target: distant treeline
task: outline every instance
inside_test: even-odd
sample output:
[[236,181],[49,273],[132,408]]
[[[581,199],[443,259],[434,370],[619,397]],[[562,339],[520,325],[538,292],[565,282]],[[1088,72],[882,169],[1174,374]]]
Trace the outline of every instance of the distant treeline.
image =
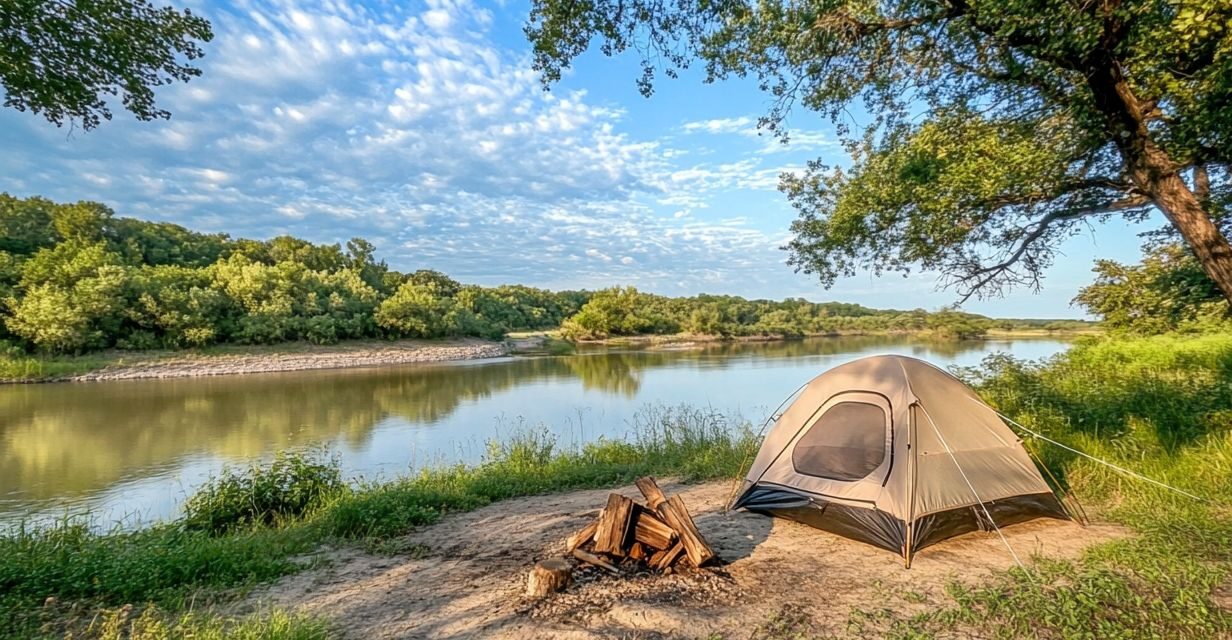
[[400,273],[374,258],[374,246],[359,238],[342,245],[320,245],[287,236],[257,241],[193,232],[177,225],[114,217],[110,209],[95,203],[59,204],[40,198],[19,199],[0,193],[0,339],[24,349],[61,353],[111,348],[136,349],[197,347],[217,343],[263,344],[302,340],[325,344],[347,339],[462,336],[500,337],[509,330],[556,328],[588,300],[583,292],[553,292],[521,286],[482,287],[462,285],[435,271]]
[[498,338],[511,331],[563,328],[566,337],[581,339],[640,334],[689,332],[723,336],[922,331],[967,338],[995,327],[1022,328],[1024,321],[999,321],[955,311],[879,311],[852,304],[755,301],[729,296],[666,298],[619,287],[598,292],[550,291],[521,286],[487,287],[464,285],[434,270],[399,273],[374,257],[374,246],[358,237],[343,245],[321,245],[284,235],[264,242],[195,232],[176,225],[115,217],[107,207],[94,203],[58,204],[42,198],[21,199],[0,193],[0,346],[3,350],[78,353],[109,348],[140,349],[196,347],[220,343],[263,344],[302,340],[326,344],[348,339],[470,336]]
[[1094,324],[1076,320],[1003,320],[947,309],[931,312],[920,309],[906,311],[873,309],[856,304],[836,302],[815,303],[802,299],[787,299],[782,301],[750,300],[734,296],[701,295],[692,297],[672,298],[639,292],[635,289],[618,287],[594,293],[578,313],[565,320],[561,329],[564,336],[572,339],[589,340],[620,336],[687,333],[728,337],[767,336],[794,337],[816,335],[890,333],[927,333],[937,337],[961,339],[979,337],[994,329],[1063,331],[1090,328]]

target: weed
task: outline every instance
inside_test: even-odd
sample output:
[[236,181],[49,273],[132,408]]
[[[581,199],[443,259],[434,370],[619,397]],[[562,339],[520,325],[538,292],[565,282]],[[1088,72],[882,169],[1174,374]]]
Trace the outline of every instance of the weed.
[[253,466],[245,470],[226,469],[199,489],[185,502],[183,524],[186,529],[219,533],[256,524],[273,524],[280,520],[304,515],[341,491],[344,485],[337,460],[327,460],[322,453],[280,452],[269,465]]

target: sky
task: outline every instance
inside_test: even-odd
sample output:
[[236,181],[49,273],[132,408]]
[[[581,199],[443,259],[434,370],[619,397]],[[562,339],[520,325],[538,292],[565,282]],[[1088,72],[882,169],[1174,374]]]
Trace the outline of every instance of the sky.
[[[530,64],[530,49],[521,30],[530,6],[525,2],[474,3],[463,0],[416,2],[189,0],[179,2],[211,20],[215,33],[197,79],[158,90],[159,106],[173,112],[169,121],[139,122],[122,110],[94,131],[56,127],[29,113],[0,109],[0,191],[63,201],[93,200],[107,204],[120,216],[174,222],[194,229],[260,239],[286,233],[323,243],[368,238],[397,270],[437,269],[470,284],[518,283],[554,289],[599,288],[623,283],[664,295],[716,294],[854,302],[880,308],[939,308],[958,299],[929,273],[844,278],[829,290],[785,264],[793,211],[777,188],[778,176],[819,157],[832,166],[847,162],[830,124],[813,113],[796,111],[788,121],[792,141],[785,146],[755,128],[770,100],[747,80],[704,84],[695,72],[660,82],[650,100],[636,92],[637,60],[587,53],[546,93]],[[1137,233],[1159,224],[1130,227],[1117,220],[1067,240],[1039,295],[1021,288],[1000,299],[968,301],[964,310],[1004,317],[1080,317],[1069,301],[1089,280],[1097,256],[1134,262],[1139,256]]]

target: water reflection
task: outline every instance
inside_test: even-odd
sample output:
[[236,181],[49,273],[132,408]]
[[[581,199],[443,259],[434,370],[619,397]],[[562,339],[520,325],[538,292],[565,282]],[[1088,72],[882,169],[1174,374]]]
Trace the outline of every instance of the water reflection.
[[[801,382],[841,360],[875,352],[910,353],[943,364],[972,364],[989,351],[1003,350],[1027,357],[1043,357],[1064,348],[1063,342],[1045,341],[928,343],[872,337],[856,337],[770,343],[715,344],[696,349],[588,350],[572,356],[524,358],[475,363],[192,379],[0,387],[0,516],[38,509],[60,502],[92,506],[90,500],[109,491],[124,510],[143,510],[142,501],[191,469],[200,476],[223,463],[260,458],[285,447],[325,442],[341,450],[352,473],[364,473],[408,462],[410,449],[446,451],[463,440],[491,437],[494,416],[525,416],[529,421],[558,426],[583,407],[592,412],[593,431],[580,436],[617,435],[630,414],[647,402],[696,402],[727,409],[774,404]],[[158,506],[156,516],[171,508]]]

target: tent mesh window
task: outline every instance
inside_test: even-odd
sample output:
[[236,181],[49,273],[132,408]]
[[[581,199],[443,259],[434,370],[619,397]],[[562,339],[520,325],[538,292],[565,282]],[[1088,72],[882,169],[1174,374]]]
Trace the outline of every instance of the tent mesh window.
[[835,404],[819,417],[796,444],[792,451],[792,463],[797,473],[841,481],[852,481],[864,478],[881,465],[885,458],[887,417],[882,407],[864,402],[847,401]]

